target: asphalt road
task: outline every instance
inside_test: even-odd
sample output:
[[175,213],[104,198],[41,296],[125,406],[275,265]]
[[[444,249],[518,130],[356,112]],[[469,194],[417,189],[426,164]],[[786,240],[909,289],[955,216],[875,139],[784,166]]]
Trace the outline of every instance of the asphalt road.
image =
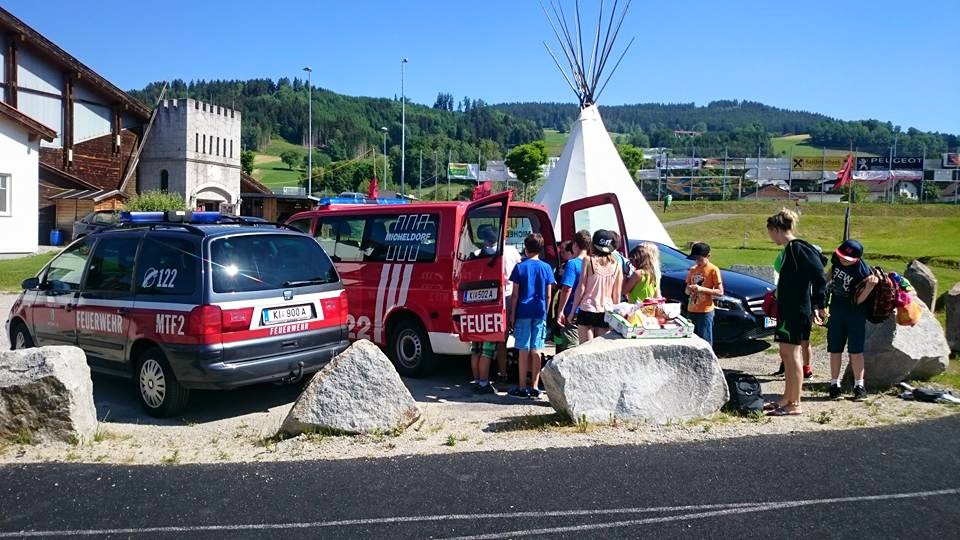
[[370,460],[150,467],[53,464],[0,467],[0,538],[31,536],[196,537],[501,538],[536,536],[575,538],[592,537],[783,538],[955,537],[960,529],[960,415],[920,424],[872,430],[827,432],[686,444],[477,453]]

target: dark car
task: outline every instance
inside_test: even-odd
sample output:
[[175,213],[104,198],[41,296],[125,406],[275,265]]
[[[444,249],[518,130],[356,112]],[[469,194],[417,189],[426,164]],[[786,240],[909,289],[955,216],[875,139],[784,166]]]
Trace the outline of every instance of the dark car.
[[72,239],[76,240],[92,233],[114,226],[118,222],[117,212],[110,210],[102,210],[89,213],[80,220],[74,222]]
[[[713,300],[715,305],[714,339],[715,343],[731,343],[770,336],[774,333],[776,321],[765,316],[762,309],[764,295],[775,288],[773,284],[757,278],[728,270],[720,269],[724,287],[724,295]],[[658,243],[661,261],[661,290],[664,297],[673,302],[680,302],[686,315],[687,296],[685,292],[685,282],[688,271],[694,263],[685,254],[674,248]],[[631,249],[641,241],[631,240],[629,244]]]
[[293,382],[319,369],[347,347],[347,297],[335,267],[320,245],[310,237],[278,225],[252,224],[214,212],[189,212],[179,220],[160,212],[125,215],[118,225],[77,239],[23,285],[24,290],[11,309],[7,329],[13,349],[51,345],[73,345],[83,349],[92,370],[132,379],[148,414],[168,417],[184,409],[191,389],[226,389],[263,382]]

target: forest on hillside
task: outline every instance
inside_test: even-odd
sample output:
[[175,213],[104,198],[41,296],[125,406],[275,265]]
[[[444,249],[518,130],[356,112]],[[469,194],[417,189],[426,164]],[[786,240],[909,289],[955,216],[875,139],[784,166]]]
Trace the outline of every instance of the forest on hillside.
[[[699,106],[693,103],[665,104],[656,103],[612,106],[600,106],[601,115],[608,130],[626,135],[632,144],[639,146],[668,147],[679,153],[716,156],[723,155],[725,148],[730,156],[738,156],[773,155],[769,143],[764,142],[763,133],[773,136],[811,133],[809,144],[820,147],[845,149],[850,148],[884,155],[896,142],[898,155],[919,155],[925,150],[932,157],[960,145],[957,135],[926,132],[912,128],[904,130],[899,126],[875,120],[841,121],[816,113],[788,110],[748,101],[722,100]],[[559,103],[509,103],[494,105],[496,109],[520,119],[530,120],[543,128],[565,131],[573,124],[579,114],[578,105]],[[676,136],[675,130],[698,132],[697,136]]]
[[[447,160],[476,162],[479,154],[485,159],[501,159],[508,148],[543,138],[543,131],[531,120],[520,120],[486,105],[482,100],[472,101],[464,97],[455,111],[451,96],[449,104],[441,99],[432,107],[406,102],[406,145],[408,166],[423,150],[424,170],[433,171],[435,158],[445,169]],[[257,150],[278,137],[297,144],[305,144],[307,131],[308,90],[305,80],[282,78],[276,81],[270,79],[191,81],[173,80],[165,93],[165,99],[189,97],[236,109],[242,113],[242,145],[245,150]],[[392,162],[399,161],[401,142],[401,104],[399,99],[347,96],[314,86],[312,90],[312,108],[314,137],[321,165],[353,159],[382,151],[383,135],[381,128],[387,127],[387,150]],[[151,107],[155,105],[163,86],[161,81],[130,93]]]

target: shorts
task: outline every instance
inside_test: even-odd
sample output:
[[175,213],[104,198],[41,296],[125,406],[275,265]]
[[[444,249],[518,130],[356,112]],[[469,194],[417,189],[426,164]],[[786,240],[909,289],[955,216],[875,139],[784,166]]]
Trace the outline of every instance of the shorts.
[[543,319],[517,319],[514,325],[514,336],[516,349],[520,351],[540,351],[544,348],[546,333],[546,321]]
[[471,345],[471,353],[479,355],[487,358],[494,359],[496,356],[496,351],[498,343],[490,342],[473,342]]
[[809,341],[812,327],[812,321],[811,316],[801,313],[793,313],[779,318],[774,337],[774,342],[796,345],[800,345],[802,341]]
[[599,328],[608,328],[609,324],[604,319],[604,313],[590,312],[591,311],[580,310],[576,316],[576,324],[579,326]]
[[862,354],[864,350],[865,339],[866,314],[863,309],[851,306],[845,302],[833,302],[830,307],[830,315],[827,325],[827,347],[829,353],[842,353],[845,347],[849,354]]

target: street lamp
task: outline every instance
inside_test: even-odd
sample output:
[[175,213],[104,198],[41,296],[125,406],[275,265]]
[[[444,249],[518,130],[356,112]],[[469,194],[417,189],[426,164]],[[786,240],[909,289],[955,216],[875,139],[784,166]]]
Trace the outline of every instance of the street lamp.
[[311,78],[312,70],[309,66],[303,68],[303,71],[307,72],[308,78],[308,160],[308,180],[307,195],[308,197],[312,195],[312,152],[313,148],[312,143],[312,97]]
[[405,80],[405,64],[409,62],[407,58],[403,58],[401,62],[401,93],[402,115],[401,149],[401,173],[400,177],[401,187],[400,191],[402,194],[405,190],[405,92],[404,88]]
[[387,162],[386,135],[388,131],[387,127],[380,127],[383,135],[383,158],[384,164],[383,168],[384,184],[384,189],[386,190],[388,185]]

